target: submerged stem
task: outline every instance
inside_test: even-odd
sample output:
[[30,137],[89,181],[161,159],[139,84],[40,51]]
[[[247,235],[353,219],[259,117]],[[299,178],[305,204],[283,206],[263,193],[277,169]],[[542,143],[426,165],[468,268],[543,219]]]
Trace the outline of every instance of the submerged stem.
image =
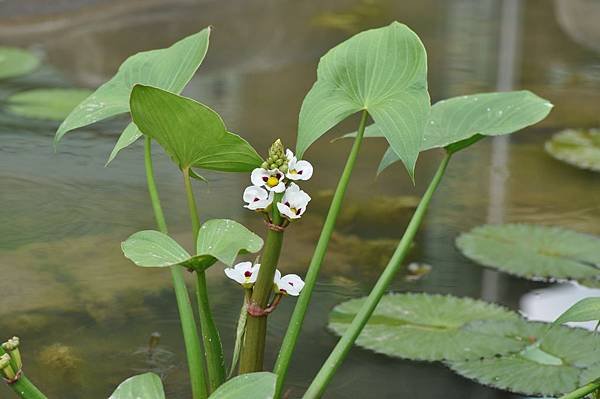
[[[207,289],[205,271],[196,271],[196,293],[203,341],[207,366],[209,382],[209,392],[216,390],[225,380],[226,372],[223,351],[220,337],[211,312]],[[189,169],[184,169],[183,172],[188,205],[193,232],[193,241],[195,246],[198,238],[200,227],[200,221],[196,206],[196,202],[191,183]]]
[[307,310],[318,275],[327,250],[328,245],[336,223],[346,191],[361,145],[366,125],[368,114],[366,110],[362,112],[357,134],[335,192],[325,221],[305,278],[305,285],[295,307],[275,365],[274,371],[278,376],[275,398],[279,397],[281,393],[289,365]]
[[421,200],[405,232],[389,262],[364,303],[343,335],[334,348],[314,379],[303,397],[305,399],[313,399],[321,397],[325,389],[374,311],[379,302],[398,271],[411,247],[414,238],[421,224],[432,197],[442,178],[451,157],[451,153],[447,153],[442,161]]
[[[207,389],[204,376],[205,374],[199,335],[188,291],[185,282],[182,269],[178,266],[170,267],[176,299],[185,346],[193,399],[202,399],[207,397]],[[160,201],[154,177],[151,150],[151,137],[145,136],[145,165],[147,184],[154,214],[158,228],[163,233],[168,234],[167,227]]]

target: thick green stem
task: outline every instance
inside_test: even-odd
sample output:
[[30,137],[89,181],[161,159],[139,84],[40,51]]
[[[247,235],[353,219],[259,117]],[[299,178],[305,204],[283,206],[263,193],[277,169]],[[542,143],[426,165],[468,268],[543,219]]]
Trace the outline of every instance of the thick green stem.
[[21,398],[26,399],[48,399],[24,374],[22,374],[17,381],[9,385]]
[[[249,306],[257,307],[265,309],[273,291],[273,282],[275,273],[281,250],[283,239],[283,232],[269,229],[266,239],[261,259],[261,264],[256,282],[254,286]],[[249,315],[247,321],[245,334],[240,359],[240,365],[239,374],[262,371],[263,369],[264,355],[267,325],[267,316],[257,316]],[[281,200],[281,195],[279,194],[273,199],[272,224],[277,225],[281,225],[281,217],[275,204]]]
[[[202,359],[203,359],[198,331],[194,317],[189,295],[185,282],[182,269],[178,265],[170,268],[173,280],[174,289],[176,297],[185,346],[193,399],[202,399],[208,396],[204,377],[205,373]],[[156,222],[160,231],[167,234],[167,227],[160,201],[154,177],[151,150],[151,138],[146,135],[145,142],[145,164],[147,184]]]
[[600,379],[592,382],[571,392],[560,397],[559,399],[574,399],[583,398],[592,393],[600,389]]
[[363,111],[361,117],[357,134],[335,192],[325,221],[305,278],[305,285],[295,307],[275,365],[274,371],[278,376],[276,398],[280,396],[291,359],[311,298],[312,293],[334,229],[349,182],[361,145],[368,115],[367,111]]
[[[195,272],[197,280],[196,293],[202,334],[205,351],[209,382],[209,392],[216,390],[225,380],[226,375],[224,358],[222,346],[218,330],[212,316],[208,295],[205,271]],[[194,245],[197,241],[200,228],[200,221],[196,206],[195,198],[192,187],[189,173],[189,169],[184,169],[183,172],[190,216],[192,224]]]
[[397,273],[410,249],[415,236],[421,224],[432,197],[442,178],[451,157],[451,153],[447,153],[422,198],[395,252],[368,297],[348,328],[334,348],[309,387],[303,398],[308,399],[320,398],[328,384],[339,367],[372,314],[385,292]]

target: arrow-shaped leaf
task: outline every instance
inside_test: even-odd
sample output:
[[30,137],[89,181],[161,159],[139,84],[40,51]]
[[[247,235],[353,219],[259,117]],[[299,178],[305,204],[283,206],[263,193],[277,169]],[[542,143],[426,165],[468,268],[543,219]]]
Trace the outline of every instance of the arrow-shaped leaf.
[[108,399],[137,399],[141,398],[146,399],[165,399],[165,396],[161,380],[159,376],[153,373],[146,373],[131,377],[122,382]]

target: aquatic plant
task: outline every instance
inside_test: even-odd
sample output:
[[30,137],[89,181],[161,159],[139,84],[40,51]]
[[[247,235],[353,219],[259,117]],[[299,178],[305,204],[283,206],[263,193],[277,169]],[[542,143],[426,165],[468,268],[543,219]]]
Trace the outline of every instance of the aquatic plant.
[[[282,398],[286,377],[323,261],[326,255],[360,149],[366,137],[381,137],[390,144],[378,170],[401,160],[413,181],[419,152],[439,147],[445,154],[406,229],[369,296],[338,305],[331,314],[330,328],[341,337],[303,396],[308,399],[321,397],[354,343],[388,355],[418,360],[444,361],[455,371],[486,384],[523,392],[523,380],[530,369],[548,379],[558,376],[554,385],[529,390],[533,393],[564,393],[583,381],[585,388],[565,397],[578,398],[597,389],[596,336],[574,329],[530,323],[505,308],[472,299],[422,294],[384,295],[406,259],[432,199],[453,156],[487,136],[508,135],[546,118],[553,104],[527,91],[475,94],[443,100],[431,106],[427,85],[427,54],[419,38],[408,26],[395,22],[387,26],[362,32],[331,49],[319,62],[316,81],[304,99],[300,112],[295,153],[275,137],[264,158],[241,136],[229,131],[221,117],[207,105],[179,94],[200,65],[208,49],[209,28],[164,49],[140,53],[125,61],[115,76],[89,96],[69,114],[56,133],[55,143],[70,131],[128,111],[132,118],[108,159],[144,135],[146,178],[158,229],[135,232],[121,244],[124,255],[140,267],[169,267],[172,273],[185,344],[193,398]],[[354,114],[359,119],[357,132],[343,136],[354,139],[305,276],[282,274],[278,267],[285,230],[300,227],[312,199],[300,186],[319,169],[303,158],[308,148],[333,127]],[[200,221],[192,180],[204,180],[199,169],[247,173],[252,185],[240,191],[243,206],[265,220],[265,240],[229,218]],[[196,252],[192,255],[169,235],[153,172],[151,148],[153,140],[162,147],[181,172]],[[241,309],[231,364],[227,373],[221,340],[213,318],[205,271],[219,262],[225,264],[224,274],[240,286]],[[285,297],[298,297],[273,372],[265,372],[264,356],[269,317]],[[124,381],[109,398],[165,398],[160,377],[147,372]],[[20,357],[9,340],[0,364],[12,387],[27,386],[28,391],[15,389],[23,398],[44,398],[22,374]],[[198,315],[194,316],[182,274],[186,270],[195,275]],[[561,318],[557,323],[589,317],[588,305]],[[240,254],[258,254],[254,261],[235,262]]]

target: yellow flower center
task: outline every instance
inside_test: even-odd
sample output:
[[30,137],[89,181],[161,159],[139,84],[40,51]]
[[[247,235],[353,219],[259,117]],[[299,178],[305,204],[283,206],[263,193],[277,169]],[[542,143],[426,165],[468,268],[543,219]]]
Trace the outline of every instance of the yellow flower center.
[[278,185],[279,181],[279,179],[278,178],[274,176],[270,176],[267,181],[266,184],[270,187],[274,187]]
[[297,174],[298,173],[297,170],[293,169],[289,172],[292,174]]

